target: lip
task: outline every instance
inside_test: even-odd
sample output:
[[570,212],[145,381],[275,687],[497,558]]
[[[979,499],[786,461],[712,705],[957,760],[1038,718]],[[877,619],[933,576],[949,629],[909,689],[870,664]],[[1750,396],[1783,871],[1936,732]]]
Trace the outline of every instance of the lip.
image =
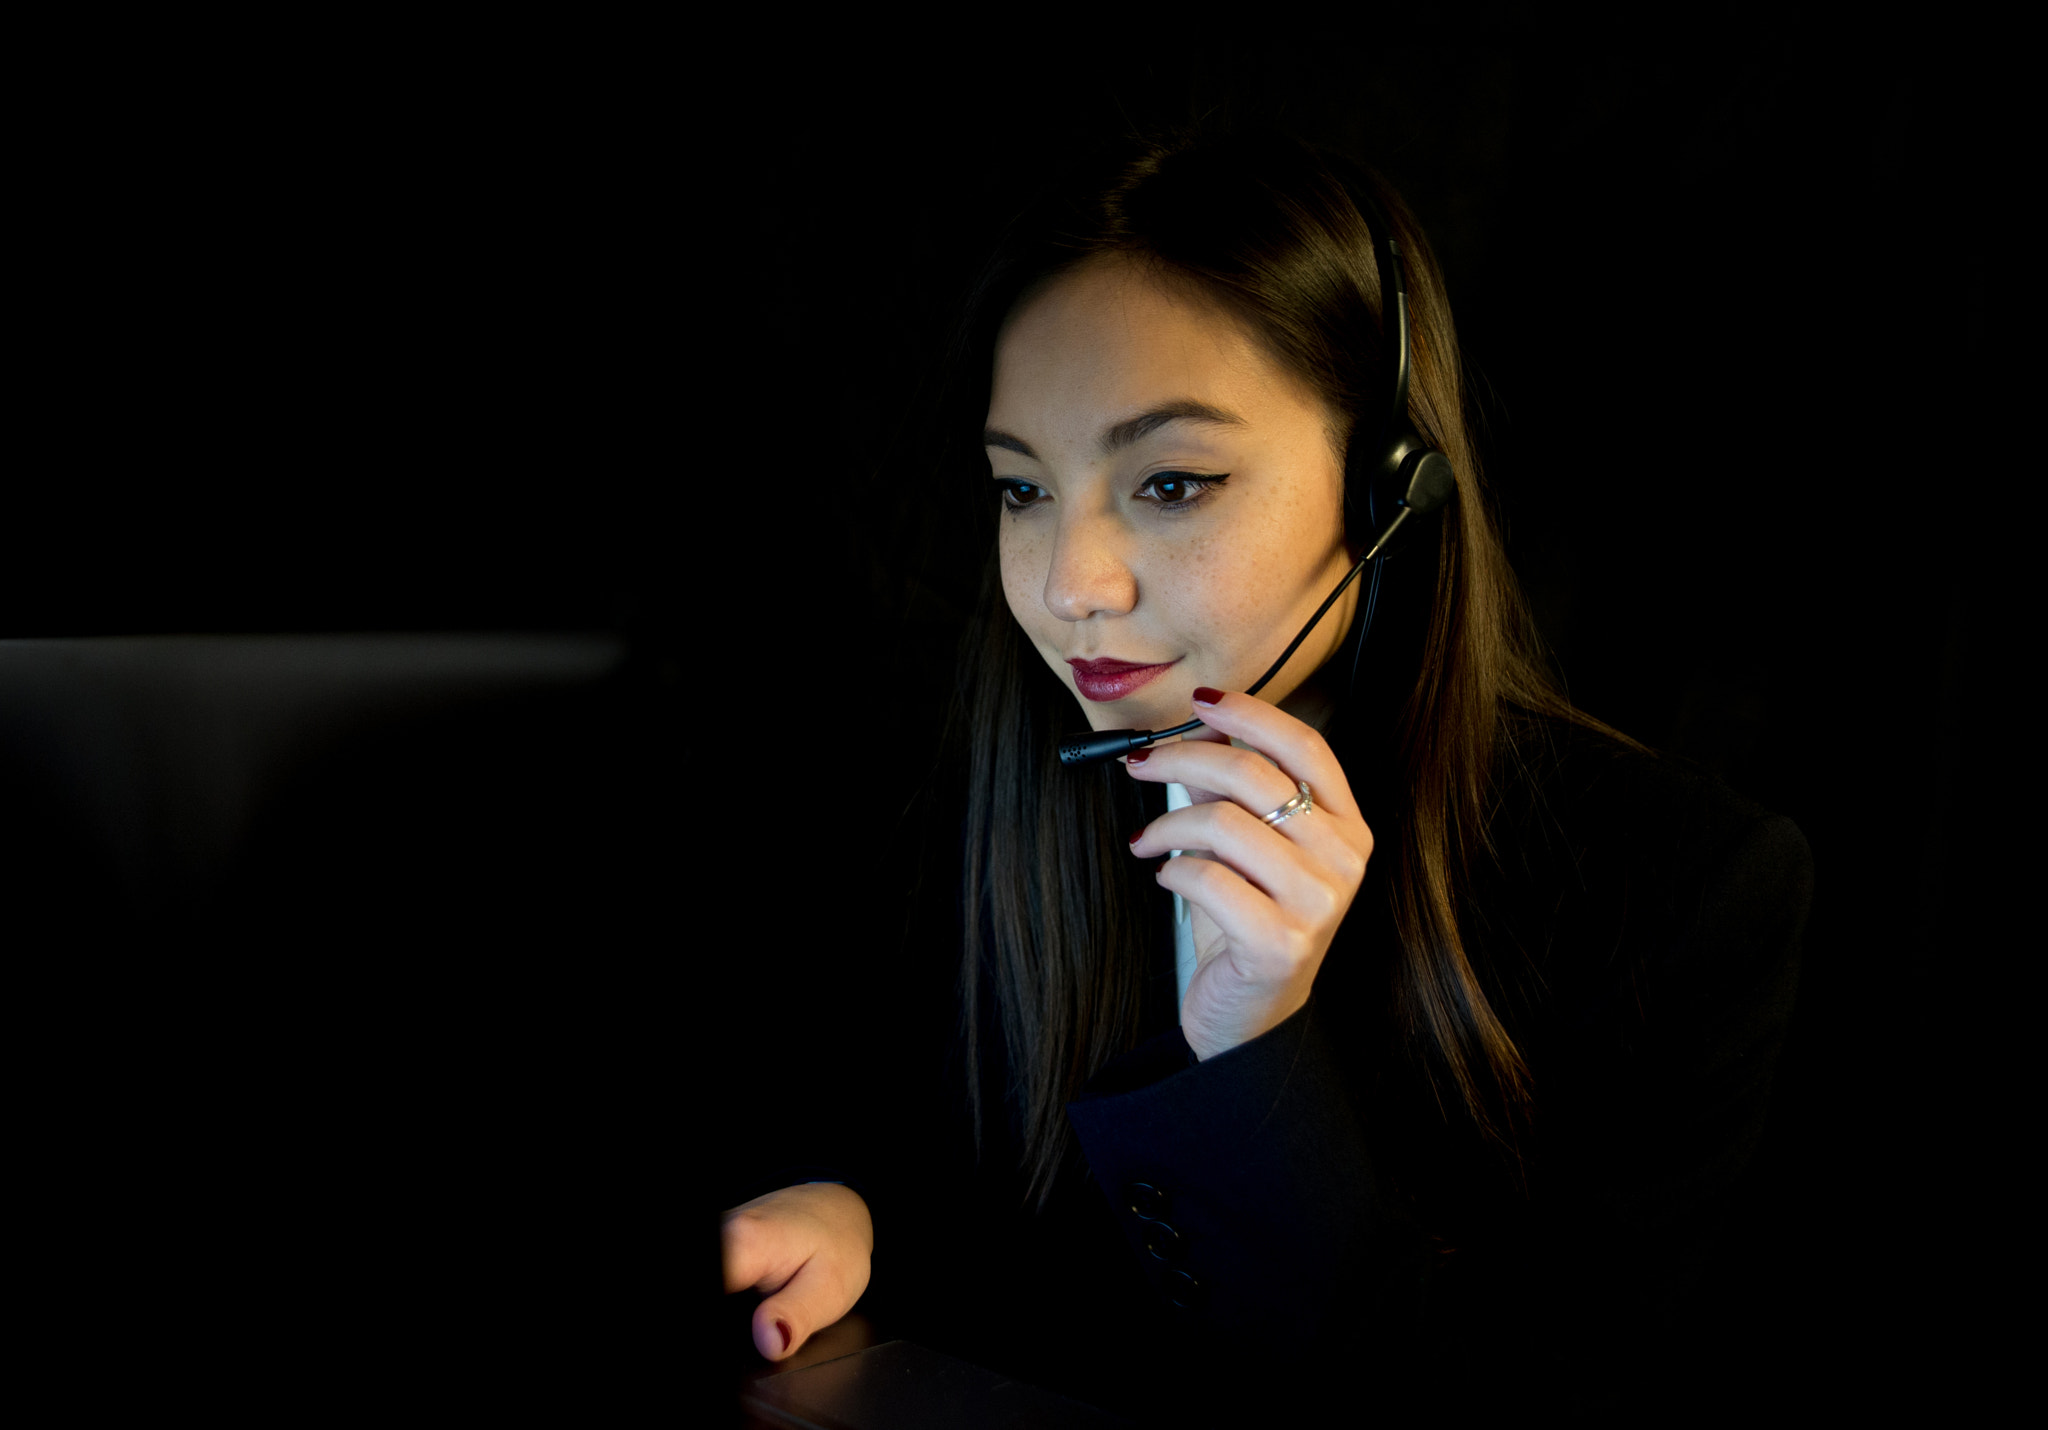
[[1154,664],[1141,664],[1109,658],[1091,660],[1071,659],[1067,662],[1073,670],[1075,683],[1084,698],[1097,702],[1112,702],[1126,697],[1179,661]]

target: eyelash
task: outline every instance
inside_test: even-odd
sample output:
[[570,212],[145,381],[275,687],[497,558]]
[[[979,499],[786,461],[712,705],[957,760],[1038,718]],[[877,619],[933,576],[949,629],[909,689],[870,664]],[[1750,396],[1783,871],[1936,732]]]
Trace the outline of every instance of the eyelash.
[[[1157,483],[1165,482],[1194,488],[1193,494],[1179,501],[1160,501],[1156,503],[1164,513],[1186,513],[1207,499],[1213,490],[1227,480],[1229,474],[1206,476],[1177,472],[1161,472],[1150,477],[1138,488],[1141,492]],[[1036,502],[1018,502],[1014,497],[1019,488],[1042,490],[1038,485],[1018,479],[998,479],[997,483],[1001,496],[1001,505],[1007,513],[1018,515],[1042,503]]]

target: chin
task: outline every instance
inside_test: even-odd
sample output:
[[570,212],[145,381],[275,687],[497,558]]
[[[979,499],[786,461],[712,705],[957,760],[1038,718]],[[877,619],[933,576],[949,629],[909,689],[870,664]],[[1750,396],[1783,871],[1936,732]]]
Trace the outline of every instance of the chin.
[[1124,701],[1103,703],[1090,700],[1076,692],[1073,697],[1081,715],[1090,729],[1098,731],[1125,728],[1159,728],[1156,722],[1150,719],[1148,712],[1152,707],[1147,703],[1128,699]]
[[1100,717],[1093,727],[1099,729],[1120,728],[1163,729],[1184,723],[1194,715],[1191,697],[1158,697],[1148,691],[1119,702],[1093,707]]

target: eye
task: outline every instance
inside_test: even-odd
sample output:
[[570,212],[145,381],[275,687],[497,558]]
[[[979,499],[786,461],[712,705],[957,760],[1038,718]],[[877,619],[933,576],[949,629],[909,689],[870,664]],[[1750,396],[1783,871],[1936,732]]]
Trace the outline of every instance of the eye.
[[1021,511],[1040,503],[1044,496],[1044,488],[1018,479],[997,479],[997,485],[1000,491],[1002,507],[1009,511]]
[[1189,510],[1202,501],[1228,478],[1228,474],[1213,476],[1199,476],[1177,472],[1167,472],[1148,477],[1139,489],[1141,493],[1150,488],[1162,510],[1173,512]]

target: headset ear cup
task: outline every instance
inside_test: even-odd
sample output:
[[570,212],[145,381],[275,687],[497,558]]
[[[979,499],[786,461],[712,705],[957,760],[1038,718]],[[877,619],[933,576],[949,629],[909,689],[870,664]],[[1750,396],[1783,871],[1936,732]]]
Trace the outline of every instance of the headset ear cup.
[[[1420,445],[1419,437],[1410,445],[1399,446],[1386,458],[1380,479],[1369,485],[1376,538],[1380,545],[1382,559],[1397,553],[1407,542],[1417,518],[1440,509],[1456,498],[1455,472],[1447,458],[1433,449]],[[1375,519],[1382,510],[1388,515],[1383,525]]]
[[1455,471],[1446,457],[1431,448],[1409,454],[1401,466],[1402,490],[1401,503],[1419,514],[1436,510],[1456,497]]

